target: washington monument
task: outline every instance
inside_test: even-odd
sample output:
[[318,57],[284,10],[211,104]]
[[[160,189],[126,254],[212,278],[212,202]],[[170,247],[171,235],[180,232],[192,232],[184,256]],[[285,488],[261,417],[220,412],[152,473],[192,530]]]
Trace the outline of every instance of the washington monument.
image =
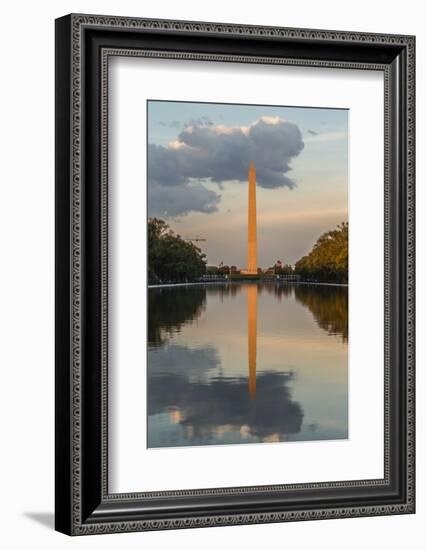
[[248,233],[247,256],[247,269],[246,273],[250,275],[257,275],[257,231],[256,208],[256,173],[253,161],[250,161],[248,175]]

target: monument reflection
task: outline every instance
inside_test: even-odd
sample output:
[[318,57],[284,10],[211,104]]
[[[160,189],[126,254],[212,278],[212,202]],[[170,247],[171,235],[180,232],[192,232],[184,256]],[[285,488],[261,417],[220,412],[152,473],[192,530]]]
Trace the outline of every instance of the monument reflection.
[[248,360],[249,382],[249,394],[252,399],[256,396],[256,374],[257,352],[257,302],[258,288],[257,284],[252,284],[246,286],[247,299],[248,343]]

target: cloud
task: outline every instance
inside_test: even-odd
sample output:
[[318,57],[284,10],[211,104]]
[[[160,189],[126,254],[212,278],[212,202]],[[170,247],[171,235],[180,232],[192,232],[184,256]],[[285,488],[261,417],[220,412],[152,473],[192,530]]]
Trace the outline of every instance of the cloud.
[[175,186],[165,186],[157,183],[150,187],[148,194],[149,200],[149,216],[158,216],[173,217],[186,214],[191,211],[207,213],[211,213],[217,211],[217,205],[220,200],[220,195],[213,191],[209,190],[202,184],[183,184]]
[[181,130],[176,140],[171,141],[167,146],[148,144],[148,195],[150,215],[164,215],[175,216],[185,214],[191,211],[215,212],[221,196],[206,187],[204,183],[211,182],[219,184],[231,180],[243,182],[247,180],[249,160],[254,160],[258,185],[265,188],[294,187],[295,182],[288,177],[291,160],[300,154],[304,146],[300,130],[297,125],[277,117],[262,117],[248,126],[233,127],[213,124],[204,117]]

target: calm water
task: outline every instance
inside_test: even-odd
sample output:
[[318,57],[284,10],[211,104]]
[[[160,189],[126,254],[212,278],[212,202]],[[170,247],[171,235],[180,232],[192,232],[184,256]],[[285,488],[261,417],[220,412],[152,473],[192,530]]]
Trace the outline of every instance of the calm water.
[[294,285],[268,283],[226,284],[155,288],[149,289],[148,362],[148,447],[249,443],[348,438],[348,292],[346,287]]

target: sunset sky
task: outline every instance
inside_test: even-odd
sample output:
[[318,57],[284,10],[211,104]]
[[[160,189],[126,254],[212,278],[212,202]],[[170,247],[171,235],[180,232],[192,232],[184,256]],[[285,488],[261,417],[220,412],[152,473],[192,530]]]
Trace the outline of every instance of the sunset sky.
[[209,265],[225,264],[246,267],[247,213],[247,176],[249,160],[254,160],[257,174],[258,263],[260,267],[268,267],[278,260],[293,264],[310,250],[317,238],[324,232],[335,227],[339,222],[348,220],[348,110],[336,109],[154,101],[148,101],[148,216],[162,218],[184,238],[202,237],[207,241],[198,243],[206,254]]

